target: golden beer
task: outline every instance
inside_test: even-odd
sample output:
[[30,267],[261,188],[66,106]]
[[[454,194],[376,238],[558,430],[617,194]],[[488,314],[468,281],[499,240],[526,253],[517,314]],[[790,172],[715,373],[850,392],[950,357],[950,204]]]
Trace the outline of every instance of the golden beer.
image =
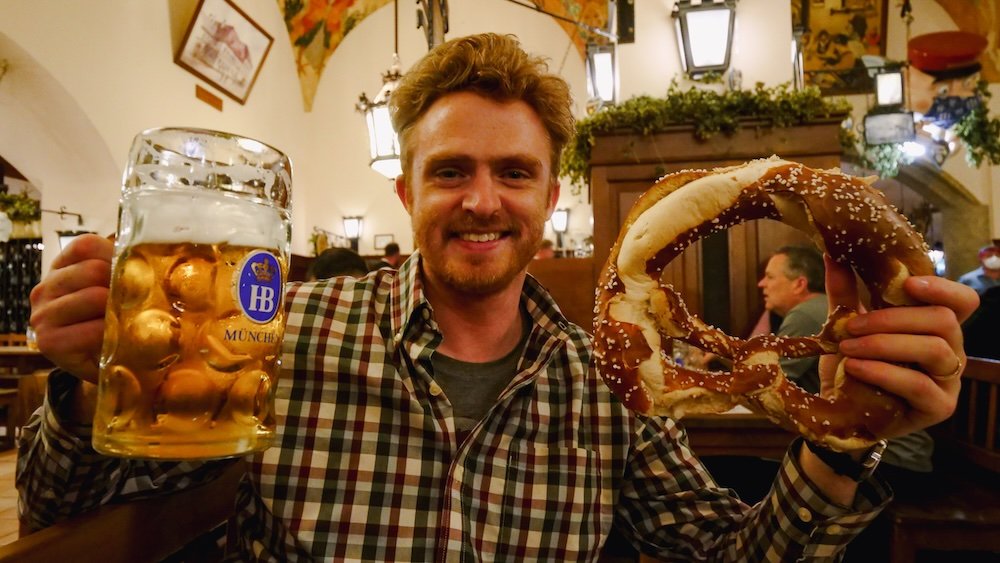
[[[204,151],[207,143],[217,142],[212,131],[156,130],[141,135],[170,133],[176,147],[163,156],[167,144],[161,137],[144,149],[156,151],[160,160],[141,156],[132,160],[151,166],[129,166],[123,191],[101,361],[93,438],[94,450],[110,455],[163,459],[195,459],[233,456],[269,447],[274,433],[273,401],[284,327],[283,282],[286,278],[290,236],[287,197],[276,203],[251,188],[274,184],[275,177],[252,167],[233,170],[228,161],[212,160],[203,154],[181,158],[184,150]],[[278,164],[287,171],[287,159]]]

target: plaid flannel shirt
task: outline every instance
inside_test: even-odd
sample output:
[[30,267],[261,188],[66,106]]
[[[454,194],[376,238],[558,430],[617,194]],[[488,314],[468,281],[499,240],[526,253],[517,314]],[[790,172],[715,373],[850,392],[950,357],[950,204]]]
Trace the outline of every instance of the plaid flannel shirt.
[[[521,301],[534,322],[515,376],[488,414],[463,443],[457,443],[451,405],[434,380],[431,356],[442,339],[419,283],[419,258],[414,256],[396,272],[382,269],[363,278],[290,285],[286,297],[287,325],[277,397],[278,435],[275,446],[255,456],[237,498],[238,545],[229,546],[240,560],[483,561],[595,561],[613,522],[644,552],[669,561],[786,561],[836,558],[845,545],[887,503],[887,489],[875,481],[862,484],[854,509],[832,506],[802,474],[794,455],[785,456],[770,496],[753,508],[741,503],[730,490],[718,487],[687,445],[684,430],[670,419],[636,417],[629,413],[594,374],[589,335],[566,321],[544,289],[529,277]],[[212,477],[220,463],[168,463],[106,458],[92,452],[87,428],[67,428],[61,422],[52,382],[48,399],[23,432],[17,478],[21,519],[35,529],[101,504],[186,487]]]

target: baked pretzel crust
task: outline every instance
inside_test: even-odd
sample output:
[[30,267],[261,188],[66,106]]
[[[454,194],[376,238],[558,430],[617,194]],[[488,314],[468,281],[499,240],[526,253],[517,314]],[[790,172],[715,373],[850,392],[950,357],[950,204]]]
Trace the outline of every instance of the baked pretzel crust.
[[[786,377],[778,360],[837,353],[837,342],[847,337],[842,324],[857,312],[841,307],[832,311],[819,335],[790,338],[765,335],[746,340],[733,337],[690,314],[679,293],[659,279],[665,267],[692,243],[712,233],[749,220],[769,218],[781,221],[808,233],[817,245],[839,263],[850,265],[869,290],[872,309],[913,304],[902,290],[902,282],[911,275],[932,275],[934,271],[923,239],[871,184],[874,179],[847,176],[835,170],[823,171],[773,157],[726,168],[682,171],[665,176],[640,197],[628,215],[602,273],[596,295],[595,354],[599,374],[626,406],[636,412],[680,418],[689,413],[718,413],[740,404],[807,438],[837,450],[856,449],[874,444],[907,407],[902,400],[846,376],[840,357],[832,389],[825,390],[823,397],[806,392]],[[733,361],[731,372],[709,372],[674,364],[668,352],[674,338]]]

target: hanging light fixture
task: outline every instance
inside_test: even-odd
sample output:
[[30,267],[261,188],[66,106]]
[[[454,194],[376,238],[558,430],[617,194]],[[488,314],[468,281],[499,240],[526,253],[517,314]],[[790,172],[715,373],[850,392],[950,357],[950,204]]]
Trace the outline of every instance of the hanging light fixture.
[[889,65],[881,67],[875,74],[874,77],[876,100],[876,106],[883,108],[887,108],[898,109],[902,107],[905,99],[904,94],[904,85],[902,69],[899,65]]
[[370,167],[391,180],[401,174],[400,150],[398,137],[392,126],[388,108],[388,101],[391,94],[396,88],[401,77],[401,67],[398,55],[398,4],[394,0],[394,49],[391,68],[383,74],[383,86],[373,100],[369,100],[366,94],[362,93],[356,106],[356,110],[365,115],[368,130],[370,150]]
[[[863,119],[865,142],[870,145],[885,144],[902,144],[910,142],[915,138],[915,125],[913,112],[904,110],[905,97],[903,75],[900,65],[884,62],[868,70],[875,84],[875,105]],[[911,144],[906,150],[911,153],[914,148]]]
[[677,0],[672,11],[683,70],[694,78],[708,72],[721,72],[728,69],[734,32],[736,0]]
[[595,110],[607,106],[616,104],[616,47],[614,43],[601,44],[591,43],[587,45],[587,55],[586,66],[588,91],[590,98],[589,105]]

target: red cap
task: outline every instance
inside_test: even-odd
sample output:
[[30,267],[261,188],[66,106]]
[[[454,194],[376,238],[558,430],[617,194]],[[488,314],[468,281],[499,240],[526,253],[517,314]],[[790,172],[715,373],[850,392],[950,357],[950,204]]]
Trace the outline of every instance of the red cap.
[[928,73],[941,72],[975,65],[988,43],[986,38],[976,34],[962,31],[946,31],[920,35],[911,39],[908,43],[908,60],[915,68]]

